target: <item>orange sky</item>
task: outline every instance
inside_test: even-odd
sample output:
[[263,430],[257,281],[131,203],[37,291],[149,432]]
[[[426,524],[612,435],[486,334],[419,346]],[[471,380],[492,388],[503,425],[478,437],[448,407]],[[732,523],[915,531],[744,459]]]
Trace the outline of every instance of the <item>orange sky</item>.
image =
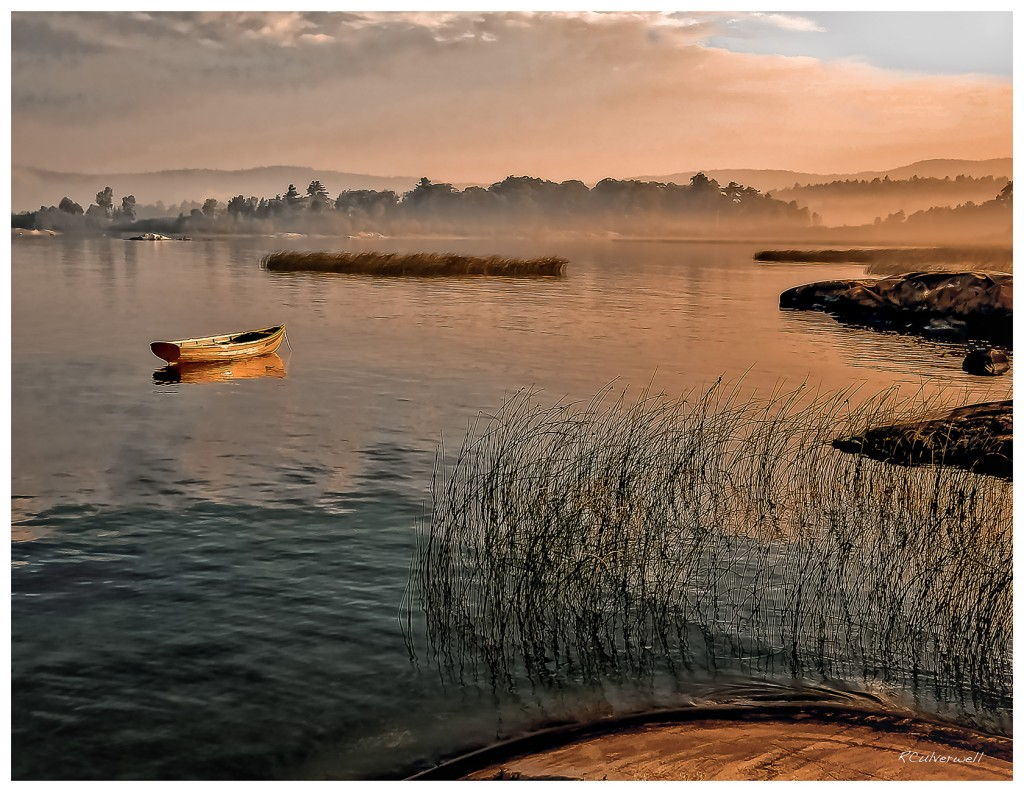
[[[13,30],[13,163],[76,171],[147,170],[186,167],[234,168],[287,163],[382,175],[423,175],[454,181],[486,181],[514,173],[558,179],[666,173],[696,168],[771,167],[832,173],[892,167],[925,158],[991,158],[1011,154],[1011,82],[999,74],[928,74],[873,65],[862,58],[831,59],[733,51],[711,44],[731,21],[721,15],[335,14],[176,14],[15,14]],[[794,15],[760,16],[745,34],[781,29],[796,35],[816,35]]]

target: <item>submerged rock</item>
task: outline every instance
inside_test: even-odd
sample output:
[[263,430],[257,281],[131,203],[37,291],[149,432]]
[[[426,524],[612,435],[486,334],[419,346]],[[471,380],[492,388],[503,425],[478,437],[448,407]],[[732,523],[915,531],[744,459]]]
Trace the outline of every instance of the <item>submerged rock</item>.
[[1008,347],[1012,341],[1012,274],[964,271],[952,273],[932,272],[917,272],[880,278],[824,281],[791,288],[780,295],[780,309],[824,310],[842,321],[877,328],[952,340],[980,339]]
[[963,370],[968,373],[981,376],[995,376],[1003,374],[1009,370],[1010,366],[1009,357],[1005,351],[985,347],[969,351],[965,357],[962,366]]
[[906,465],[921,465],[932,464],[953,466],[1012,480],[1012,400],[965,405],[939,417],[869,429],[862,435],[833,440],[833,447],[845,452],[859,453],[882,461]]

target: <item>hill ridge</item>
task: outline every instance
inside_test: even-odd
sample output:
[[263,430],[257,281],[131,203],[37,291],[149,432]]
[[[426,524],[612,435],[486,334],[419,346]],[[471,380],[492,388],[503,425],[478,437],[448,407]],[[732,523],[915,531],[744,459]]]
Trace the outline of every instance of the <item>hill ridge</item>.
[[[785,169],[729,168],[713,168],[700,171],[720,182],[736,181],[763,190],[777,190],[791,187],[796,183],[804,184],[823,183],[844,179],[861,180],[886,177],[905,179],[914,176],[943,178],[948,175],[952,178],[960,174],[979,177],[988,175],[1012,177],[1012,156],[977,160],[954,158],[931,158],[884,170],[869,170],[847,173],[817,173]],[[682,171],[667,174],[639,176],[635,178],[650,181],[688,181],[697,171]]]

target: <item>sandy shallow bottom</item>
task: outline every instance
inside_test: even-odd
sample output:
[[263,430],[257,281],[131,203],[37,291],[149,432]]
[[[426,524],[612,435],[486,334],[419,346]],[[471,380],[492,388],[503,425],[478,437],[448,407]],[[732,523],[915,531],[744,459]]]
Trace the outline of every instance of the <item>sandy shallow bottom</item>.
[[880,723],[809,719],[756,722],[706,720],[645,726],[614,733],[603,734],[515,758],[507,758],[463,777],[474,780],[555,778],[589,780],[1004,780],[1012,778],[1009,739],[962,732],[951,737],[950,730],[921,723],[902,723],[896,728]]

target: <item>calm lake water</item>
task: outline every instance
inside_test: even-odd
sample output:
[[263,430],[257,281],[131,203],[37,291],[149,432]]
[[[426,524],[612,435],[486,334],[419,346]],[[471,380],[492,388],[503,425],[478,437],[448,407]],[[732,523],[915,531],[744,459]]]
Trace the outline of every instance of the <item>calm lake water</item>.
[[[58,239],[13,242],[13,524],[12,528],[13,770],[15,777],[92,778],[335,776],[379,777],[558,718],[679,703],[679,689],[609,687],[503,699],[485,686],[445,686],[433,668],[411,664],[399,620],[418,520],[424,512],[438,440],[457,446],[470,420],[521,387],[540,387],[546,399],[589,397],[605,384],[679,392],[727,376],[767,390],[782,380],[825,388],[952,385],[979,399],[1006,396],[1010,381],[972,378],[960,371],[962,349],[842,326],[823,314],[779,312],[776,297],[785,288],[816,279],[862,275],[863,267],[759,265],[750,260],[755,245],[552,241],[376,241],[380,249],[567,256],[568,276],[557,280],[423,280],[267,273],[259,268],[260,256],[278,248],[337,248],[339,240],[241,238],[159,243]],[[285,321],[291,339],[273,376],[217,382],[156,383],[149,341],[266,326]],[[723,680],[693,680],[692,698],[713,697]]]

